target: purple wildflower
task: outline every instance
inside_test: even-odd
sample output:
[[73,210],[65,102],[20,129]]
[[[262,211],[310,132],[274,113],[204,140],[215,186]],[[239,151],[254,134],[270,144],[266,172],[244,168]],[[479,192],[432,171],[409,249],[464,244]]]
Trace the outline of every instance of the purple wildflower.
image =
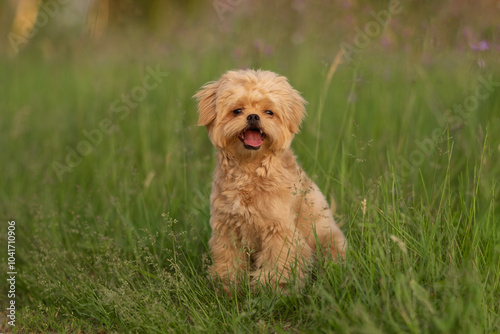
[[475,51],[482,51],[489,50],[489,47],[486,41],[484,40],[482,41],[481,41],[477,44],[470,44],[470,48]]

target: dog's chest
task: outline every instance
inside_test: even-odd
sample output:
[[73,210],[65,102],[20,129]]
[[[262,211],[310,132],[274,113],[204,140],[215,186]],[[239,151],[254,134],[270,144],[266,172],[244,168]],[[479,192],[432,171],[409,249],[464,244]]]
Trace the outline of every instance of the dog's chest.
[[252,218],[258,218],[261,214],[262,210],[265,210],[265,204],[263,199],[273,197],[272,190],[256,182],[249,182],[245,180],[240,182],[227,182],[222,192],[222,197],[224,198],[225,206],[229,208],[232,215],[248,220]]
[[264,224],[268,225],[281,218],[284,210],[291,208],[293,199],[291,187],[286,183],[272,178],[264,178],[254,177],[225,175],[214,184],[214,189],[218,189],[213,199],[216,208],[226,216],[227,222],[237,227],[245,224],[257,228]]
[[238,231],[241,237],[263,235],[295,222],[295,218],[299,201],[297,189],[300,185],[300,169],[296,164],[292,152],[285,152],[282,156],[276,157],[267,164],[263,162],[260,166],[246,167],[232,163],[221,154],[218,158],[218,165],[215,170],[211,201],[212,227]]

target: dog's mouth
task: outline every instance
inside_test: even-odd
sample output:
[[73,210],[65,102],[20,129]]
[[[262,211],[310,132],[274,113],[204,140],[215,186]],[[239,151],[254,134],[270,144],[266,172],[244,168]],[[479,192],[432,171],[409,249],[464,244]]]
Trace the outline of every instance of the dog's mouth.
[[245,148],[251,150],[258,150],[261,146],[266,135],[265,134],[261,129],[255,128],[250,128],[241,132],[238,136],[238,137],[243,143]]

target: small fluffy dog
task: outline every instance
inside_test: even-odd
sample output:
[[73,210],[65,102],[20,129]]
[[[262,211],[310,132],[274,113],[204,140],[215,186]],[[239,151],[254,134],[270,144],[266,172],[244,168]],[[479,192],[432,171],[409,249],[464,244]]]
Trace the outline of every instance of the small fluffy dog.
[[210,275],[222,279],[225,290],[229,293],[231,284],[244,274],[249,274],[252,282],[270,283],[277,287],[283,287],[293,277],[302,283],[318,246],[336,258],[343,258],[347,244],[344,235],[335,222],[327,202],[317,186],[309,179],[298,165],[290,145],[305,115],[305,101],[297,91],[291,87],[286,78],[269,71],[239,70],[227,72],[217,81],[207,83],[194,96],[198,101],[199,125],[206,126],[211,141],[218,151],[211,196],[211,220],[212,235],[209,244],[213,260]]

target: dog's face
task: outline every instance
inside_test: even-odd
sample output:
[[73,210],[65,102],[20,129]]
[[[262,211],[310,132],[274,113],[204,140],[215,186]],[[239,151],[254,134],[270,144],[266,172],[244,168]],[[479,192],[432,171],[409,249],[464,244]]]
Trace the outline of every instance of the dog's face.
[[291,87],[286,78],[269,71],[240,70],[227,72],[217,81],[208,83],[194,96],[198,101],[199,125],[206,126],[211,140],[214,146],[235,154],[247,154],[251,152],[278,152],[289,147],[295,133],[297,133],[305,113],[305,101],[296,90]]

